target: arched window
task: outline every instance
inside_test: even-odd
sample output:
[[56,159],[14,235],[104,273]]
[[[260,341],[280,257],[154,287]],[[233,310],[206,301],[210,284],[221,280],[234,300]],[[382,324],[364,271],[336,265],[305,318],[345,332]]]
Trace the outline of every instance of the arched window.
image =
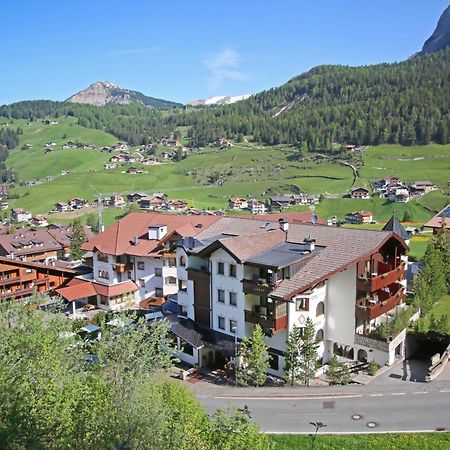
[[179,263],[180,266],[184,267],[186,264],[185,258],[184,256],[180,256]]
[[362,349],[359,349],[357,354],[357,358],[359,362],[366,363],[368,359],[368,356],[366,350]]
[[319,302],[316,308],[316,317],[318,317],[324,314],[324,304],[323,302]]
[[342,356],[343,354],[343,346],[337,343],[334,343],[333,349],[333,353],[337,356]]
[[346,346],[345,349],[344,354],[343,356],[349,359],[354,359],[354,349],[350,346]]
[[316,334],[315,341],[318,342],[322,342],[324,337],[324,333],[322,329],[319,329]]

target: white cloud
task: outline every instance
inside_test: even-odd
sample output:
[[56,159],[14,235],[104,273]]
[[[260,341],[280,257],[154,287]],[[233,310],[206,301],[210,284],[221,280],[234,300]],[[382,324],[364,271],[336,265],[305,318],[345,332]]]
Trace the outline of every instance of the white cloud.
[[224,80],[230,79],[231,80],[247,80],[247,75],[239,70],[239,65],[241,58],[237,51],[231,48],[226,48],[218,53],[209,56],[203,60],[203,64],[210,72],[208,79],[210,89],[213,90],[220,86]]

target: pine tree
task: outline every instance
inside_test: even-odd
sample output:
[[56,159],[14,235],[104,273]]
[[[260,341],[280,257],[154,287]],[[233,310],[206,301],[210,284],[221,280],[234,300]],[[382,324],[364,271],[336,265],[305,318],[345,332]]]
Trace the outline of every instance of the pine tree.
[[295,325],[288,334],[286,342],[285,365],[285,377],[288,382],[293,386],[299,378],[300,350],[302,343],[301,329]]
[[340,380],[340,365],[335,354],[333,356],[329,362],[328,367],[327,373],[326,373],[328,380],[330,384],[339,384]]
[[309,385],[311,379],[314,378],[315,374],[316,363],[318,358],[318,344],[315,339],[315,329],[313,321],[309,318],[308,318],[305,325],[300,355],[300,362],[299,366],[300,372],[300,378],[306,387]]
[[87,240],[87,238],[82,224],[80,219],[75,219],[72,224],[72,235],[70,239],[70,249],[71,247],[70,258],[72,260],[79,260],[83,257],[84,251],[81,247]]
[[237,370],[237,378],[240,384],[245,386],[248,385],[260,386],[264,385],[267,377],[266,373],[269,366],[269,356],[267,352],[268,348],[265,342],[265,336],[260,325],[256,324],[254,328],[251,336],[243,339],[240,344],[239,355],[241,358],[241,362],[240,366]]

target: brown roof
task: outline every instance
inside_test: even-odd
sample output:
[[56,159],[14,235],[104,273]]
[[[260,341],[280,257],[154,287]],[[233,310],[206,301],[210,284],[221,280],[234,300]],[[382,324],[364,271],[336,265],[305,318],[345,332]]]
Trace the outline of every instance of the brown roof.
[[78,279],[74,282],[70,282],[67,287],[57,289],[56,292],[66,300],[70,302],[84,298],[90,297],[98,294],[109,298],[137,291],[138,289],[137,285],[131,280],[122,283],[111,285],[105,285],[91,281]]
[[18,230],[18,232],[14,234],[4,234],[0,235],[0,248],[5,256],[13,253],[16,255],[26,255],[61,250],[61,246],[58,241],[54,239],[52,235],[47,230],[38,230],[34,231],[27,229],[25,230]]
[[[313,212],[286,212],[284,213],[269,214],[257,215],[252,215],[251,218],[255,220],[264,221],[277,221],[280,219],[286,219],[290,223],[312,223],[312,218]],[[319,217],[317,223],[317,224],[321,225],[325,225],[325,221]]]
[[[104,253],[116,255],[128,254],[138,256],[145,256],[156,250],[161,243],[156,240],[148,240],[148,228],[150,225],[163,224],[167,226],[167,233],[169,234],[175,231],[181,230],[184,237],[194,236],[212,224],[218,221],[221,217],[213,216],[181,215],[137,212],[132,212],[109,227],[103,232],[94,237],[82,246],[84,250],[91,251],[95,249]],[[136,236],[138,239],[138,244],[134,245],[133,240]]]
[[442,226],[442,222],[445,221],[445,227],[446,229],[450,229],[450,204],[446,204],[448,205],[440,211],[432,218],[427,222],[424,225],[424,227],[433,228],[439,228]]

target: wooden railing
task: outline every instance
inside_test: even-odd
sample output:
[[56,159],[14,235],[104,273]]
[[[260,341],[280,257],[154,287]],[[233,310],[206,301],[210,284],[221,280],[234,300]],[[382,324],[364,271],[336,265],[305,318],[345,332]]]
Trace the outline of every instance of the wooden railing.
[[266,296],[273,290],[274,286],[262,281],[261,282],[257,281],[247,280],[242,280],[243,286],[243,290],[245,294],[250,294],[260,296]]
[[362,290],[366,290],[372,292],[379,290],[403,279],[405,272],[405,263],[401,262],[396,268],[391,270],[369,278],[365,278],[361,277],[357,279],[357,289]]
[[287,328],[287,315],[281,316],[275,318],[272,316],[263,316],[259,313],[251,311],[245,310],[245,321],[250,323],[257,324],[261,325],[264,331],[269,334],[275,334],[280,331]]
[[116,263],[112,265],[113,270],[119,273],[123,273],[124,272],[133,270],[133,263]]
[[404,298],[404,292],[403,288],[399,288],[395,293],[388,297],[384,299],[379,300],[377,303],[373,303],[366,299],[358,299],[356,304],[355,313],[356,319],[366,320],[368,321],[372,320],[381,315],[388,312],[403,302]]

